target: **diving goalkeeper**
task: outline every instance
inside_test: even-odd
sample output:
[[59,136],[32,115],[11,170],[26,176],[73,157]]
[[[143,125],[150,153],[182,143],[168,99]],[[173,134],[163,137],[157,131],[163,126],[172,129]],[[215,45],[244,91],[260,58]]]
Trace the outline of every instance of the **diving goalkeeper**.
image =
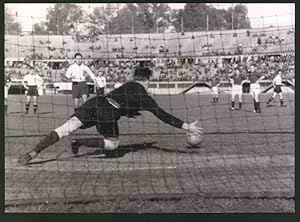
[[73,139],[71,145],[73,154],[77,154],[81,144],[90,147],[96,147],[100,149],[113,150],[117,148],[119,144],[119,134],[118,121],[123,115],[129,118],[133,118],[141,114],[138,112],[144,110],[152,113],[158,118],[164,122],[177,128],[193,133],[203,134],[203,129],[197,126],[198,120],[191,123],[186,123],[163,110],[146,91],[152,71],[148,68],[140,67],[135,69],[133,76],[134,81],[130,81],[124,84],[120,87],[112,91],[105,96],[96,96],[87,101],[80,107],[74,113],[65,123],[52,131],[37,144],[34,149],[20,156],[17,162],[22,165],[26,165],[42,151],[64,137],[69,135],[78,129],[84,129],[96,126],[97,131],[105,138],[85,139],[86,138],[77,139]]

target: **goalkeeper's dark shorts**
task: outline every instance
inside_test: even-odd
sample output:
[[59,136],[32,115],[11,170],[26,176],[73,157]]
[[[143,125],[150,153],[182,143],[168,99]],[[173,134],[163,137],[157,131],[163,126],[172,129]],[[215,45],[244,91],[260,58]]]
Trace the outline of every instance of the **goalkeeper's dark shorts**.
[[119,111],[110,104],[105,97],[97,96],[87,101],[80,107],[79,107],[71,117],[75,116],[84,124],[79,128],[84,129],[89,128],[93,126],[96,126],[98,132],[105,137],[118,137],[119,134],[118,121],[120,117]]
[[281,93],[282,92],[281,85],[276,85],[274,89],[274,92],[279,93]]

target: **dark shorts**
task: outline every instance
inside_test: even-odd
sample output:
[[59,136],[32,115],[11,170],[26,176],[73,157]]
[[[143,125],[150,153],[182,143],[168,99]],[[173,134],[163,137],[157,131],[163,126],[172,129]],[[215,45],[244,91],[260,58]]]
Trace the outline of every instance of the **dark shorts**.
[[76,116],[83,124],[83,126],[79,128],[84,129],[89,128],[93,126],[96,126],[98,132],[105,137],[118,137],[119,134],[118,121],[120,117],[118,110],[109,104],[105,97],[97,96],[85,102],[81,107],[80,106],[72,116]]
[[29,86],[29,88],[27,92],[27,96],[38,96],[38,91],[37,86]]
[[102,88],[96,88],[96,94],[99,96],[104,96],[104,87]]
[[88,95],[88,86],[86,82],[85,81],[83,82],[73,82],[72,87],[72,97],[75,98],[81,98],[82,95]]
[[281,85],[276,85],[274,91],[274,92],[279,93],[281,93],[282,92]]

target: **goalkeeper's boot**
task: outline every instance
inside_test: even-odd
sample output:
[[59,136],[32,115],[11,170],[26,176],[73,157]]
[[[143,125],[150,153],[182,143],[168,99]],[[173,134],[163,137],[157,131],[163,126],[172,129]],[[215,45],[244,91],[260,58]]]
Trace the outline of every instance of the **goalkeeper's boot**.
[[76,139],[73,139],[71,143],[72,153],[76,155],[76,153],[77,155],[79,150],[80,144]]
[[30,161],[38,155],[36,151],[31,151],[29,152],[19,156],[18,161],[19,164],[22,165],[27,165],[29,162]]

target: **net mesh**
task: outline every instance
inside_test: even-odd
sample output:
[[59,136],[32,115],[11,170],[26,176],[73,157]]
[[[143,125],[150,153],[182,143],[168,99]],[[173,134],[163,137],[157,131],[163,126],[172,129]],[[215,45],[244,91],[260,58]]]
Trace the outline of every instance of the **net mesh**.
[[[295,118],[294,81],[294,63],[295,41],[294,12],[282,15],[276,12],[271,16],[264,16],[248,18],[251,24],[261,24],[257,28],[210,31],[208,26],[206,31],[167,33],[82,35],[78,28],[82,24],[75,24],[75,35],[54,35],[50,33],[38,35],[33,31],[27,31],[5,34],[5,71],[13,80],[7,100],[9,112],[5,114],[5,202],[7,206],[53,203],[73,203],[102,200],[127,198],[136,199],[160,199],[201,197],[206,198],[238,198],[242,199],[273,198],[294,198],[294,122]],[[134,119],[121,118],[119,122],[120,134],[120,146],[114,151],[103,151],[87,147],[81,147],[78,156],[71,155],[70,139],[95,137],[99,135],[94,127],[89,129],[79,130],[45,150],[27,166],[21,166],[16,163],[19,155],[32,149],[42,138],[69,118],[73,113],[73,103],[70,85],[62,80],[76,52],[83,53],[85,62],[94,73],[104,72],[108,82],[106,92],[111,91],[117,81],[123,83],[130,78],[134,67],[141,63],[151,66],[153,74],[149,87],[152,96],[163,109],[187,122],[199,119],[205,133],[201,148],[193,149],[187,145],[184,132],[165,124],[150,113],[146,112]],[[262,110],[261,114],[253,113],[253,101],[245,86],[242,110],[235,112],[227,111],[231,106],[231,88],[227,77],[238,64],[246,74],[253,63],[261,74],[268,74],[268,78],[260,84],[263,92],[260,97]],[[33,101],[30,104],[29,114],[24,115],[26,100],[20,81],[27,72],[24,62],[36,66],[45,81],[38,100],[38,114],[32,114]],[[274,92],[269,86],[278,68],[284,69],[283,88],[284,107],[280,107],[278,97],[270,108],[264,104]],[[221,79],[219,103],[213,104],[208,81],[217,76]],[[31,21],[32,27],[39,18],[11,15],[17,21],[26,20]],[[289,24],[281,25],[280,21],[283,16],[290,16]],[[93,83],[90,81],[90,97],[94,96]]]

